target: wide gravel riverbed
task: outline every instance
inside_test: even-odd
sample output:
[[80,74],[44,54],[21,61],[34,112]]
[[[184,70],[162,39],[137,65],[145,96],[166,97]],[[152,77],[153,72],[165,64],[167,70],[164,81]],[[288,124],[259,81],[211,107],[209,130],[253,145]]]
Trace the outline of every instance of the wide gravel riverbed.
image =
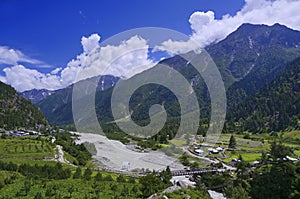
[[145,169],[156,170],[165,169],[168,165],[172,169],[183,169],[183,165],[176,159],[166,155],[162,152],[156,151],[151,151],[146,153],[138,152],[132,150],[128,148],[124,144],[119,141],[109,139],[103,135],[86,133],[76,133],[76,134],[80,135],[79,140],[77,140],[77,143],[89,142],[94,144],[97,150],[97,154],[93,156],[99,162],[102,167],[114,170],[127,170],[140,169],[144,168]]

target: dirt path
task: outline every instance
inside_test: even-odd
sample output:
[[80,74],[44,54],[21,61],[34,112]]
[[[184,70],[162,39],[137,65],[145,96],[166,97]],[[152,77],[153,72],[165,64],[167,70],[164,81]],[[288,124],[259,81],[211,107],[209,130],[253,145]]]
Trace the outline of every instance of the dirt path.
[[58,145],[56,145],[57,151],[57,156],[58,154],[57,160],[58,162],[70,165],[70,166],[77,167],[77,166],[71,163],[67,160],[66,160],[64,156],[64,152],[62,148],[62,146]]
[[60,162],[63,163],[67,163],[67,162],[64,157],[64,153],[62,149],[62,146],[58,145],[56,145],[58,158],[56,159]]

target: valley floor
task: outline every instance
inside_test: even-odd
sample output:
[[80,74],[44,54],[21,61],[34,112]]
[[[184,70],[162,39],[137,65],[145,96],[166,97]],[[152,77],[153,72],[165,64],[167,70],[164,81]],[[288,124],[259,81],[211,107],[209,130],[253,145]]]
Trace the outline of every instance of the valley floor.
[[184,166],[176,159],[168,156],[161,152],[157,151],[150,151],[146,153],[137,152],[129,148],[125,145],[119,141],[114,140],[110,140],[102,135],[97,134],[79,133],[75,133],[80,135],[79,139],[76,143],[82,143],[86,142],[93,143],[97,150],[97,154],[92,156],[102,164],[98,165],[101,169],[105,168],[109,170],[131,170],[142,169],[142,168],[151,170],[160,170],[165,169],[168,165],[172,169],[183,169]]
[[[236,145],[234,149],[227,148],[232,134],[222,134],[216,146],[223,147],[223,151],[217,154],[210,154],[206,157],[199,156],[194,154],[194,145],[200,145],[200,142],[193,142],[192,146],[184,149],[186,153],[177,159],[170,157],[159,151],[145,150],[148,152],[138,152],[118,141],[109,139],[102,135],[97,134],[77,133],[78,137],[73,138],[77,144],[90,142],[95,146],[96,152],[93,157],[85,166],[72,164],[78,159],[71,155],[72,151],[67,152],[63,147],[56,142],[53,136],[28,136],[24,137],[10,136],[1,136],[0,141],[0,199],[19,198],[101,198],[144,198],[145,190],[142,179],[147,173],[140,175],[139,171],[147,171],[157,170],[162,171],[169,165],[171,170],[176,170],[197,167],[210,167],[209,163],[222,163],[219,167],[233,168],[226,172],[201,175],[202,186],[190,181],[192,175],[172,178],[172,182],[177,179],[197,187],[193,188],[177,188],[170,192],[172,186],[170,182],[160,185],[154,193],[160,193],[157,198],[167,197],[172,198],[192,197],[209,198],[207,190],[211,188],[220,192],[237,180],[238,172],[232,169],[239,166],[231,159],[237,159],[241,156],[244,162],[251,163],[261,160],[261,154],[270,151],[273,140],[280,139],[282,144],[289,147],[292,151],[291,158],[298,159],[300,148],[299,131],[289,131],[272,135],[268,134],[250,135],[246,132],[242,134],[234,134]],[[47,170],[58,172],[59,176],[52,176],[53,172],[46,177],[44,175]],[[250,171],[253,172],[263,165],[245,167]],[[157,183],[150,174],[149,181],[153,186]],[[133,170],[138,171],[134,173],[128,172]],[[31,169],[26,172],[26,168]],[[38,172],[43,169],[42,173]]]

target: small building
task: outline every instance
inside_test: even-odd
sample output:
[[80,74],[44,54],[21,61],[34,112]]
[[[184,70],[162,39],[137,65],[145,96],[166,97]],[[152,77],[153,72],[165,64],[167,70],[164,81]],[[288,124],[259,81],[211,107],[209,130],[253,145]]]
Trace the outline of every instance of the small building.
[[211,153],[214,154],[218,154],[220,152],[218,150],[214,149],[213,149]]
[[196,150],[196,147],[194,151],[197,155],[202,156],[204,155],[204,151],[200,149],[197,148]]
[[261,163],[259,161],[255,161],[251,163],[251,167],[255,167],[259,165]]
[[229,165],[234,166],[239,162],[241,161],[235,158],[231,158],[233,159],[229,162]]
[[12,131],[8,131],[7,134],[11,136],[14,136],[14,132]]
[[190,167],[184,167],[185,172],[186,171],[190,171]]
[[220,152],[224,150],[223,148],[219,146],[219,147],[216,148],[216,150],[218,150]]
[[209,147],[210,145],[206,143],[201,143],[200,146],[203,147]]
[[33,130],[30,130],[29,133],[33,135],[41,135],[41,133]]
[[286,160],[290,161],[294,161],[293,162],[298,160],[298,159],[290,157],[291,156],[286,156]]
[[213,154],[218,154],[220,152],[216,149],[212,148],[208,148],[208,151]]
[[27,132],[21,131],[17,131],[16,133],[15,131],[15,136],[28,136],[31,135]]

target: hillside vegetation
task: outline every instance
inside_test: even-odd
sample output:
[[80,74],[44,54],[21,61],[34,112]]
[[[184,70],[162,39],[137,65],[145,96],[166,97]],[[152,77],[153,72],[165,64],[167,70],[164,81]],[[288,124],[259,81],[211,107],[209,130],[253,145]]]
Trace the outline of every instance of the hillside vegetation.
[[25,128],[39,128],[48,125],[48,123],[43,114],[38,108],[22,97],[10,86],[0,82],[0,128],[10,130],[22,127]]
[[299,58],[287,65],[284,71],[272,81],[268,83],[254,95],[250,96],[243,102],[237,105],[229,106],[228,119],[229,121],[227,130],[236,130],[242,132],[246,130],[253,132],[261,132],[280,131],[289,127],[298,128],[300,127],[300,76],[300,58]]

